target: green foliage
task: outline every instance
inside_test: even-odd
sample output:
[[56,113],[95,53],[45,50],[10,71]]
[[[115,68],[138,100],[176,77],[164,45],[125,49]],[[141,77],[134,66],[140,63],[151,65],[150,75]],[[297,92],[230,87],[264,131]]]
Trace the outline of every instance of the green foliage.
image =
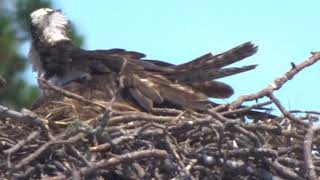
[[30,25],[30,13],[35,10],[44,7],[51,7],[52,5],[50,1],[51,0],[33,0],[29,1],[23,0],[18,0],[16,4],[16,14],[14,18],[20,29],[19,34],[21,40],[28,40],[30,35],[29,30],[28,32]]
[[[31,105],[35,98],[40,94],[37,86],[30,85],[24,76],[25,74],[25,70],[30,66],[27,58],[27,54],[19,51],[22,45],[30,42],[30,34],[29,30],[30,24],[30,19],[29,14],[35,10],[44,7],[52,7],[51,0],[18,0],[14,1],[10,0],[2,0],[0,3],[0,75],[4,77],[7,81],[6,89],[0,92],[0,104],[19,109],[23,107],[27,107]],[[82,45],[83,39],[75,30],[74,26],[71,26],[71,31],[70,33],[76,44]]]

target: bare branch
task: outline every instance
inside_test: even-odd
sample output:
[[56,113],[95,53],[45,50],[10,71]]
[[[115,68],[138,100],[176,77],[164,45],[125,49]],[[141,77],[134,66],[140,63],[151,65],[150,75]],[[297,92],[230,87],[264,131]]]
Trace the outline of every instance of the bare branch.
[[164,159],[168,158],[168,155],[166,151],[161,150],[151,149],[152,150],[147,150],[137,151],[129,153],[108,159],[102,160],[98,162],[91,164],[91,167],[81,168],[80,170],[81,174],[85,176],[90,174],[93,173],[93,172],[103,168],[111,168],[116,166],[122,163],[129,163],[135,160],[147,158],[159,158]]
[[231,103],[229,107],[230,109],[234,109],[240,106],[243,102],[248,101],[250,101],[258,99],[268,95],[273,92],[280,89],[286,82],[290,80],[303,69],[312,65],[317,62],[320,58],[320,52],[314,52],[311,57],[306,60],[302,63],[293,67],[292,69],[273,81],[272,83],[265,88],[258,92],[249,95],[245,95],[238,98],[238,99]]

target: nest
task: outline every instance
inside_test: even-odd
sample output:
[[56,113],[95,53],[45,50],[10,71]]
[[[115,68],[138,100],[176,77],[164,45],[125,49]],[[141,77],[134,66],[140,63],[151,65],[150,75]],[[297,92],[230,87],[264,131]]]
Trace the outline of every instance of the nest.
[[[212,179],[267,179],[277,176],[282,178],[301,179],[305,178],[304,153],[305,137],[309,130],[301,123],[293,123],[288,118],[272,116],[265,113],[265,118],[247,119],[247,112],[253,112],[249,109],[240,113],[221,115],[229,111],[225,108],[216,108],[203,113],[173,109],[155,108],[152,113],[146,113],[131,109],[124,105],[115,103],[112,109],[106,109],[74,99],[65,98],[61,101],[51,101],[34,111],[38,116],[33,116],[27,113],[21,113],[23,117],[36,118],[43,123],[43,127],[39,127],[32,122],[28,124],[17,122],[13,123],[9,118],[0,121],[2,143],[0,156],[2,160],[0,173],[1,177],[9,177],[17,179],[31,178],[36,179],[46,178],[63,179],[80,177],[114,179]],[[320,160],[317,153],[313,153],[312,158],[315,168],[315,174],[320,175]],[[96,103],[107,106],[111,103],[101,101]],[[318,147],[320,141],[313,139],[314,146]]]
[[[277,178],[282,179],[316,179],[320,176],[319,135],[320,127],[313,122],[318,119],[320,112],[287,111],[273,93],[303,68],[313,63],[320,58],[320,54],[315,54],[316,58],[310,58],[306,62],[296,66],[283,76],[275,80],[273,84],[258,92],[250,95],[240,97],[231,104],[220,105],[203,112],[198,112],[191,110],[181,110],[169,108],[154,108],[150,113],[142,112],[125,104],[115,102],[91,101],[67,96],[60,100],[47,102],[32,112],[27,110],[19,112],[0,106],[0,178],[23,179],[130,179],[269,179]],[[271,100],[248,107],[239,107],[243,102],[250,101],[267,96]],[[256,111],[257,107],[261,109],[271,104],[275,105],[282,114],[275,116],[266,111]]]

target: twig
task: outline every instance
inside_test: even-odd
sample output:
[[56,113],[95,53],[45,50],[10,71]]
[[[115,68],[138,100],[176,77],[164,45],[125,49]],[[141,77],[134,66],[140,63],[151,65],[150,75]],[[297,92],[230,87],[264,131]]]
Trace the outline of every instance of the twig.
[[44,86],[43,87],[47,88],[63,95],[66,97],[67,97],[78,100],[85,103],[100,107],[100,108],[105,109],[105,106],[95,102],[89,100],[79,95],[68,91],[61,88],[50,83],[46,80],[42,78],[38,78],[40,83]]
[[164,159],[168,158],[168,155],[166,151],[162,150],[154,149],[150,149],[152,150],[146,150],[136,151],[117,156],[118,157],[110,157],[112,158],[102,160],[91,164],[91,167],[85,167],[80,169],[81,175],[86,176],[103,168],[106,169],[112,168],[122,163],[129,163],[136,160],[141,160],[147,158],[157,158]]
[[[124,70],[128,62],[126,61],[129,61],[125,58],[124,57],[121,66],[121,68],[118,74],[119,75],[118,82],[118,86],[114,93],[112,99],[111,97],[110,104],[105,108],[105,112],[104,113],[98,121],[99,123],[93,131],[94,132],[96,136],[100,136],[103,131],[108,124],[109,120],[112,118],[113,114],[113,105],[118,95],[123,88],[124,86],[124,75],[123,77]],[[110,145],[115,146],[112,142],[110,135],[107,133],[105,133],[107,140],[110,144]]]
[[304,122],[294,116],[293,114],[289,113],[289,111],[287,111],[277,98],[272,94],[274,93],[270,93],[269,95],[268,93],[268,96],[274,103],[279,109],[285,117],[287,117],[294,122],[298,123],[299,124],[307,126],[307,123]]
[[40,131],[35,131],[30,134],[29,135],[27,138],[20,141],[14,146],[9,149],[3,151],[4,153],[9,155],[16,152],[23,146],[27,143],[38,137],[40,135]]
[[248,101],[255,100],[263,97],[266,96],[274,91],[278,90],[289,80],[290,80],[297,74],[302,70],[307,67],[312,65],[318,61],[319,59],[320,61],[320,52],[316,52],[311,54],[313,55],[302,63],[298,65],[297,65],[283,75],[273,81],[273,83],[272,83],[265,88],[260,91],[257,92],[249,95],[245,95],[240,97],[236,100],[231,103],[229,107],[230,110],[235,109],[240,106],[243,102]]
[[250,131],[248,131],[240,126],[239,124],[235,124],[233,127],[240,133],[245,135],[249,138],[254,142],[255,146],[260,147],[261,147],[261,143],[259,139],[256,134]]
[[175,118],[176,117],[164,116],[156,116],[143,113],[139,113],[141,114],[126,115],[114,117],[111,118],[108,123],[108,126],[114,126],[121,123],[128,123],[132,121],[138,121],[136,120],[151,122],[169,122],[174,120]]
[[61,144],[74,143],[79,140],[85,136],[85,134],[81,133],[80,133],[75,136],[71,137],[67,140],[62,140],[62,139],[65,135],[66,134],[62,134],[58,136],[57,136],[52,140],[46,143],[41,146],[35,151],[31,154],[25,158],[23,159],[11,169],[11,172],[17,171],[18,170],[35,160],[38,157],[46,150],[51,146],[55,144]]
[[[129,142],[130,141],[134,140],[134,136],[130,135],[126,135],[128,136],[121,136],[112,140],[112,143],[116,145],[117,145]],[[109,143],[103,143],[105,144],[101,144],[97,146],[95,146],[90,148],[90,151],[95,152],[103,151],[108,150],[111,146],[111,144]]]
[[33,113],[34,114],[28,113],[22,113],[12,110],[10,110],[6,107],[0,105],[0,119],[4,119],[9,118],[9,119],[17,121],[19,123],[31,125],[34,125],[35,127],[39,127],[44,130],[47,131],[47,129],[44,124],[42,119],[37,116]]
[[319,131],[320,130],[320,126],[318,125],[310,125],[309,130],[308,128],[307,132],[305,136],[305,139],[303,145],[304,143],[304,156],[305,164],[306,174],[309,180],[314,180],[318,179],[316,176],[315,169],[314,165],[312,161],[312,149],[313,135],[315,131]]
[[69,151],[71,155],[75,157],[85,164],[86,166],[90,166],[90,164],[86,158],[80,154],[80,152],[73,146],[75,145],[67,145]]
[[186,168],[177,151],[177,149],[175,145],[171,142],[170,136],[169,136],[167,131],[165,129],[166,133],[165,139],[168,147],[170,151],[170,154],[172,154],[174,158],[175,159],[177,164],[179,165],[181,174],[183,174],[182,177],[188,177],[188,179],[193,179],[191,180],[195,179],[190,175],[190,173]]
[[293,113],[299,113],[312,114],[319,115],[320,117],[320,111],[309,111],[295,110],[291,110],[288,112]]
[[275,171],[279,173],[279,175],[283,177],[284,178],[292,180],[302,180],[305,178],[303,178],[297,174],[289,168],[286,167],[282,165],[276,160],[273,161],[269,159],[264,160],[272,167]]
[[234,120],[230,119],[229,119],[223,116],[219,113],[213,110],[214,109],[209,109],[207,112],[215,118],[219,120],[224,123],[226,122],[230,122]]
[[182,113],[183,111],[175,109],[165,108],[152,108],[152,111],[151,112],[155,115],[160,115],[164,116],[162,115],[171,116],[176,116]]
[[272,101],[265,101],[267,102],[259,103],[255,104],[251,106],[241,108],[233,110],[232,110],[221,112],[221,115],[225,115],[224,116],[233,114],[237,114],[247,112],[250,110],[261,107],[271,104],[272,104]]

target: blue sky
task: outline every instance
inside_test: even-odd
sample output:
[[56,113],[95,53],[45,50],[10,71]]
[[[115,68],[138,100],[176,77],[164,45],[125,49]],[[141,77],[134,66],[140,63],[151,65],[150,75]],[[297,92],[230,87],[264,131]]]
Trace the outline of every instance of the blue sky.
[[[274,0],[256,1],[251,0],[233,1],[225,1],[203,0],[199,1],[173,0],[152,1],[148,0],[130,1],[119,0],[115,1],[101,1],[55,0],[54,4],[56,8],[61,8],[69,19],[74,22],[80,32],[85,38],[85,48],[93,49],[123,48],[142,52],[147,54],[148,58],[164,60],[174,63],[181,63],[195,58],[208,52],[219,53],[247,41],[251,41],[260,47],[257,54],[237,64],[238,66],[252,64],[259,64],[258,68],[254,71],[222,79],[232,85],[237,93],[231,98],[224,100],[229,103],[238,96],[255,92],[265,87],[276,78],[291,68],[290,62],[299,63],[309,57],[311,51],[320,50],[320,15],[319,11],[320,1],[316,0],[303,1],[293,0],[286,0],[278,1]],[[302,72],[275,94],[288,109],[315,110],[320,110],[320,63],[307,69]]]

